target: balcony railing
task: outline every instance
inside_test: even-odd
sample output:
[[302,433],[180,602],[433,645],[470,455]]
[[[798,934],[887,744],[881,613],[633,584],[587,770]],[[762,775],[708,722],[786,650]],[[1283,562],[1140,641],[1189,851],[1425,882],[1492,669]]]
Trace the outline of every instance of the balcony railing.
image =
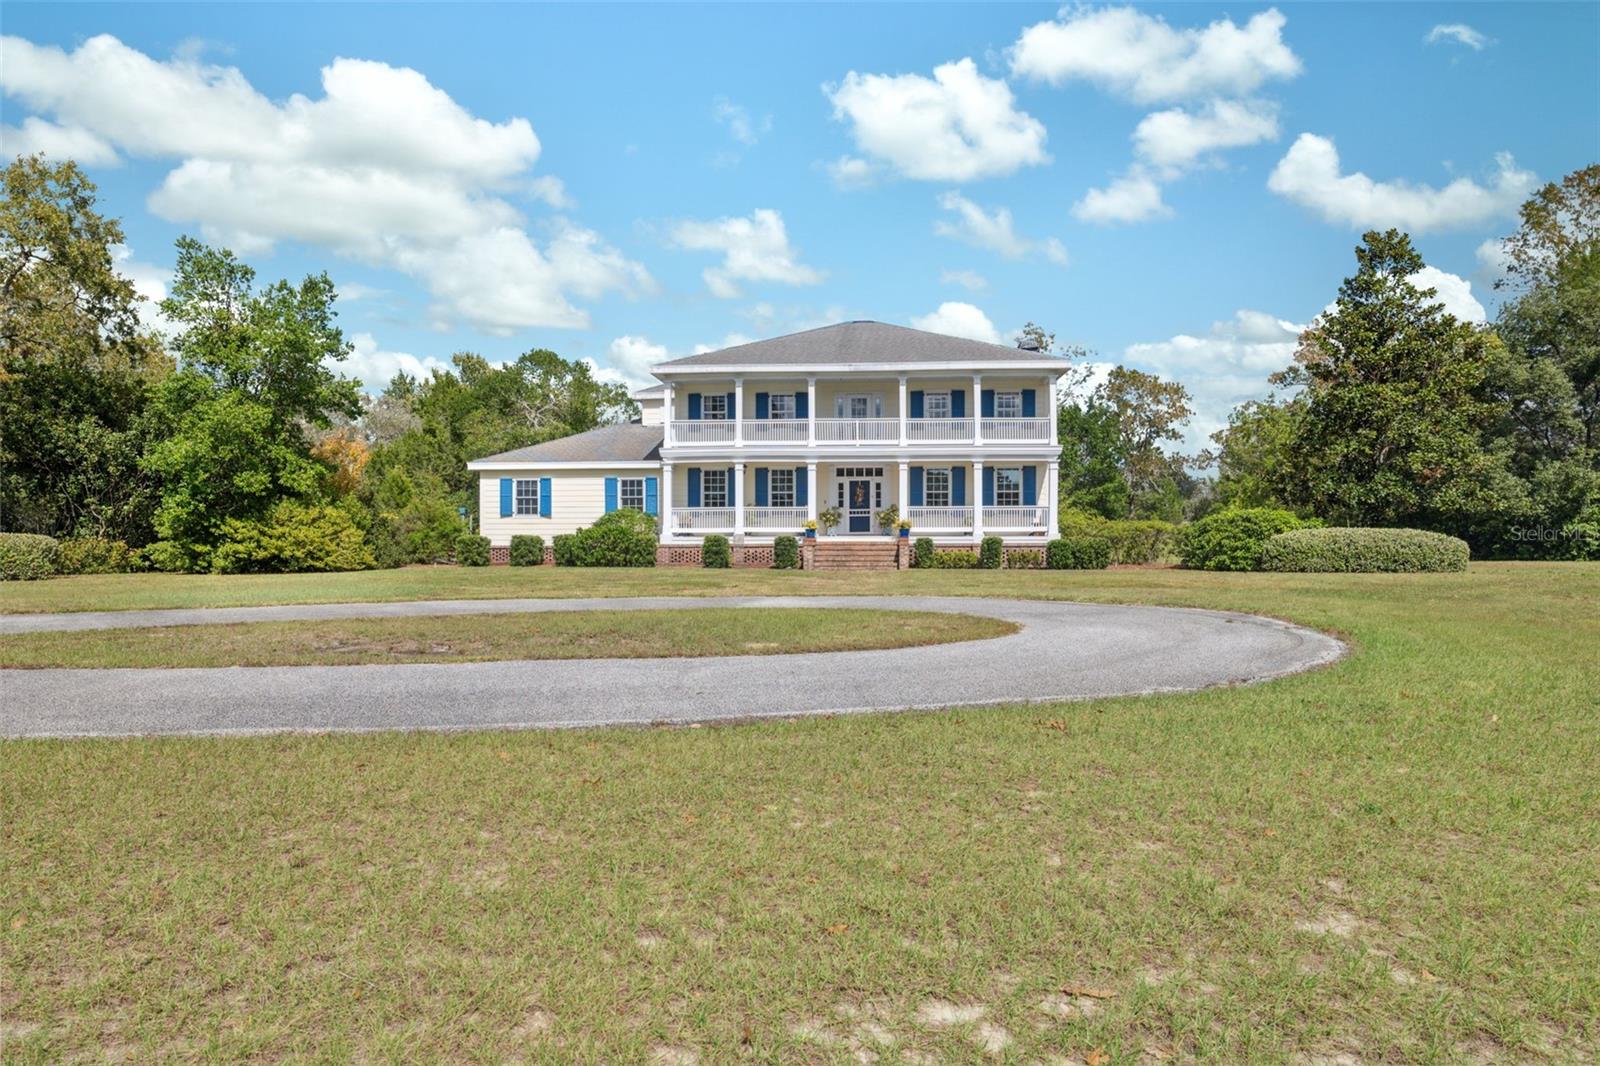
[[[908,418],[905,423],[906,437],[910,443],[961,443],[973,441],[975,428],[981,428],[983,443],[1042,443],[1050,441],[1051,420],[1047,418]],[[732,444],[739,426],[741,439],[748,443],[808,443],[811,423],[804,419],[747,419],[737,424],[732,420],[674,420],[668,424],[668,439],[671,445]],[[900,440],[900,420],[896,418],[816,418],[815,423],[815,442],[825,444],[895,444]]]
[[1043,505],[1030,505],[1017,507],[984,507],[984,530],[1033,530],[1045,528],[1048,524],[1049,507]]
[[874,418],[860,419],[818,418],[816,422],[816,438],[819,442],[834,443],[874,443],[897,442],[899,438],[899,420],[895,418]]
[[972,440],[974,423],[972,419],[964,418],[912,418],[907,421],[907,439],[913,442],[965,442]]
[[969,530],[973,527],[973,507],[957,506],[930,507],[926,506],[911,506],[906,509],[906,516],[911,523],[913,532],[920,530]]
[[808,435],[808,424],[806,420],[788,419],[777,420],[746,420],[743,424],[743,436],[746,441],[755,442],[806,442]]
[[745,525],[747,530],[779,530],[789,532],[798,532],[808,517],[808,509],[804,507],[746,507],[745,512]]
[[686,421],[673,421],[670,426],[672,441],[677,444],[730,443],[735,439],[735,422],[728,420],[688,420]]
[[734,527],[735,510],[731,508],[702,508],[673,508],[671,515],[674,530],[685,532],[716,532],[731,531]]
[[982,434],[985,442],[1043,442],[1049,440],[1050,420],[1045,418],[986,418],[982,418]]

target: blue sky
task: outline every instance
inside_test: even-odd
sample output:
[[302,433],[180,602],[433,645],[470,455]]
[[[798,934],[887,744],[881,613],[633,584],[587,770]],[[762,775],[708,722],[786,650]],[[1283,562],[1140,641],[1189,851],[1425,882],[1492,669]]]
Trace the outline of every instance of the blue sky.
[[189,232],[235,247],[268,279],[326,268],[342,288],[341,323],[359,346],[349,368],[372,382],[472,349],[496,360],[544,346],[634,380],[655,359],[847,318],[870,318],[1006,340],[1029,318],[1098,355],[1181,379],[1197,397],[1194,443],[1289,359],[1295,331],[1331,300],[1362,229],[1395,224],[1412,231],[1449,306],[1468,317],[1493,313],[1494,252],[1528,190],[1600,158],[1600,6],[1519,4],[1058,7],[1047,5],[495,5],[7,5],[4,23],[4,148],[78,156],[128,233],[126,269],[154,294],[170,274],[173,238]]

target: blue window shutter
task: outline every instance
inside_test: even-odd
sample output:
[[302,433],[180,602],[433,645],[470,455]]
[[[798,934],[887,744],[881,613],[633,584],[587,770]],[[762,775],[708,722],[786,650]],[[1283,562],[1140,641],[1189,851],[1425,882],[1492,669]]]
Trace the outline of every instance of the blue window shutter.
[[692,507],[701,507],[701,471],[697,468],[688,468],[687,473],[687,506]]
[[539,481],[539,517],[550,518],[552,509],[552,480],[548,477],[542,477]]
[[736,394],[730,391],[726,396],[725,406],[727,419],[731,420],[736,417]]
[[768,419],[770,410],[769,397],[768,392],[757,392],[755,395],[755,419]]
[[500,517],[509,517],[513,516],[513,478],[500,478],[499,482],[500,502]]
[[726,469],[726,491],[727,495],[726,506],[733,509],[742,501],[743,491],[743,485],[735,486],[735,470],[732,466]]
[[990,418],[995,417],[995,390],[991,389],[984,389],[981,393],[981,417]]
[[991,466],[986,466],[983,471],[983,506],[994,506],[995,494],[995,469]]
[[795,502],[797,507],[807,507],[809,503],[808,494],[808,480],[806,466],[795,467]]
[[924,392],[921,390],[912,390],[909,394],[909,402],[910,410],[909,417],[914,418],[924,418]]
[[702,397],[700,393],[690,393],[688,396],[688,420],[701,420],[703,416]]
[[798,419],[809,419],[808,392],[801,391],[794,394],[795,399],[794,408]]
[[605,478],[604,484],[605,502],[605,512],[610,513],[618,509],[618,480],[615,476]]
[[759,507],[767,506],[769,499],[769,477],[768,468],[762,467],[757,467],[754,472],[755,482],[755,505]]
[[1022,490],[1023,504],[1031,506],[1037,504],[1037,470],[1035,466],[1030,465],[1023,468],[1023,479]]
[[924,469],[920,466],[911,466],[909,470],[910,480],[910,506],[922,506],[924,502]]
[[965,408],[965,389],[952,389],[950,405],[951,415],[954,418],[962,418],[966,417]]
[[951,506],[966,506],[966,500],[965,481],[966,469],[962,467],[952,467],[950,474],[951,496]]
[[1037,413],[1036,400],[1036,389],[1023,389],[1021,393],[1021,416],[1027,418],[1035,418]]
[[658,496],[658,477],[646,477],[645,482],[645,513],[654,516],[659,513]]

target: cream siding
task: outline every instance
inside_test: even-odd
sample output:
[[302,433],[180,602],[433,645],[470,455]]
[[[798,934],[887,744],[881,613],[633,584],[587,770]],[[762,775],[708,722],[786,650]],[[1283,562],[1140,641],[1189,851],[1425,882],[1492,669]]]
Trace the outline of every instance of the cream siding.
[[[564,472],[550,467],[530,467],[525,470],[479,471],[480,533],[489,538],[492,546],[508,546],[513,534],[538,534],[548,539],[554,535],[573,532],[591,524],[605,512],[605,477],[660,477],[660,469],[602,469]],[[500,517],[500,481],[501,477],[520,478],[549,478],[551,482],[551,515],[548,519],[536,516]]]
[[647,426],[665,424],[665,405],[664,398],[658,396],[637,401],[641,410],[641,424]]

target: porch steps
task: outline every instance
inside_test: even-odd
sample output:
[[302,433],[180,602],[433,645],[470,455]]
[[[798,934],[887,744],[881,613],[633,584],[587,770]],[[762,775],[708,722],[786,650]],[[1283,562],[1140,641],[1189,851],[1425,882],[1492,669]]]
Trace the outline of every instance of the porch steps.
[[892,537],[863,539],[821,538],[816,543],[814,559],[816,570],[893,570],[897,568],[897,541]]

